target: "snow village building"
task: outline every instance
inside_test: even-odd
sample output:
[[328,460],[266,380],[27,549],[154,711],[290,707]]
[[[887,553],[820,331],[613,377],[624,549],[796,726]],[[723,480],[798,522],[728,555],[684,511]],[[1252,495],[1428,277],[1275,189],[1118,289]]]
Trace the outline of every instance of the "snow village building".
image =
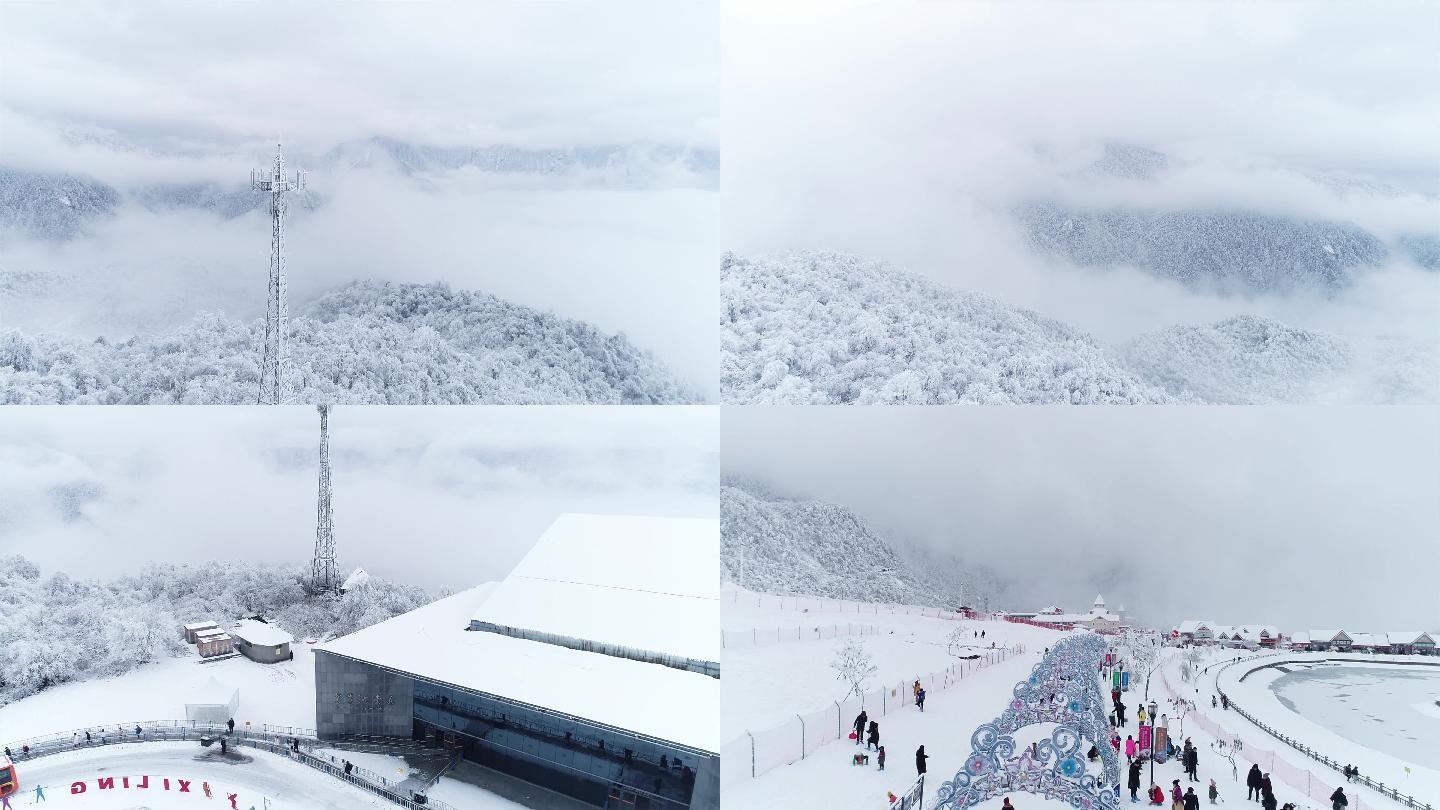
[[183,625],[182,629],[185,642],[189,644],[195,644],[197,640],[197,636],[201,631],[210,630],[219,630],[218,625],[213,621],[203,621]]
[[274,625],[254,620],[243,620],[231,629],[230,633],[236,640],[236,648],[246,657],[261,663],[274,663],[292,658],[290,645],[294,640],[292,636]]
[[1181,639],[1188,642],[1198,644],[1206,644],[1215,640],[1215,630],[1216,626],[1213,622],[1202,620],[1186,620],[1181,622],[1177,629]]
[[719,531],[718,520],[565,514],[556,521],[504,581],[471,589],[320,646],[315,650],[317,730],[321,738],[358,734],[436,740],[458,746],[464,758],[600,807],[619,806],[657,810],[714,810],[719,807]]
[[1309,634],[1310,638],[1309,649],[1319,651],[1335,651],[1340,652],[1347,651],[1351,648],[1352,642],[1351,636],[1342,630],[1312,630]]
[[207,658],[222,655],[227,655],[234,652],[234,640],[232,636],[216,627],[207,630],[199,631],[195,637],[195,643],[200,656]]
[[1386,636],[1390,647],[1390,652],[1396,654],[1411,654],[1434,655],[1436,645],[1433,637],[1429,633],[1412,631],[1388,632]]
[[1082,627],[1099,632],[1117,632],[1123,624],[1121,616],[1108,610],[1102,595],[1097,595],[1090,610],[1082,614],[1070,614],[1061,612],[1058,607],[1048,607],[1035,616],[1034,621],[1041,623],[1070,627]]

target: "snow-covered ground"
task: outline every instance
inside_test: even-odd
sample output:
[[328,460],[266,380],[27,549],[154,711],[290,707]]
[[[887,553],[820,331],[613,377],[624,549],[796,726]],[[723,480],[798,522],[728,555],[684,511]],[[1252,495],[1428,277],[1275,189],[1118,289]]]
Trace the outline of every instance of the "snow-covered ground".
[[314,727],[315,711],[314,667],[309,645],[300,641],[292,645],[294,659],[273,664],[261,664],[240,656],[204,664],[195,653],[144,666],[122,676],[65,684],[0,707],[0,726],[6,739],[18,739],[66,731],[153,720],[184,720],[186,697],[201,689],[211,677],[240,691],[235,718],[238,731],[248,722],[257,729],[264,724],[310,729]]
[[[242,749],[254,761],[237,766],[198,756],[203,750],[195,743],[152,742],[87,749],[18,763],[24,791],[12,804],[28,807],[36,783],[45,786],[47,806],[165,810],[192,806],[199,793],[180,793],[177,779],[190,780],[192,792],[208,781],[219,800],[232,791],[239,795],[238,809],[309,810],[323,808],[392,807],[389,803],[326,774],[263,751]],[[186,696],[212,678],[241,691],[236,717],[237,733],[246,725],[312,729],[315,717],[314,666],[309,644],[296,642],[292,661],[264,665],[241,657],[206,663],[193,654],[146,666],[121,676],[66,684],[0,707],[0,733],[5,743],[84,728],[101,737],[101,730],[130,729],[136,721],[183,720]],[[443,779],[429,795],[460,810],[514,810],[521,806],[481,788],[458,780]],[[387,755],[326,750],[394,783],[402,781],[410,770],[401,759]],[[138,788],[99,790],[96,778],[131,775],[133,784],[148,774],[151,787],[141,796]],[[70,794],[72,782],[90,780],[85,794]],[[172,778],[171,793],[155,787],[166,777]],[[216,800],[215,808],[229,805]]]
[[[914,753],[923,744],[929,756],[925,806],[929,807],[941,782],[954,774],[970,751],[970,730],[1002,713],[1008,692],[1064,633],[1031,626],[997,621],[961,620],[889,612],[881,605],[875,612],[760,608],[742,601],[723,601],[722,622],[728,632],[750,628],[807,627],[852,622],[878,626],[879,634],[859,636],[878,669],[866,687],[889,686],[881,712],[866,704],[870,719],[877,721],[888,759],[885,772],[878,771],[873,752],[869,768],[850,765],[856,746],[846,738],[818,745],[801,760],[749,778],[748,731],[756,737],[758,765],[775,746],[802,745],[797,715],[827,717],[830,724],[836,724],[837,703],[847,691],[829,665],[845,638],[726,648],[723,659],[724,800],[726,807],[763,808],[826,807],[835,810],[885,808],[887,790],[899,795],[916,780]],[[901,701],[902,693],[916,678],[963,664],[949,686],[928,688],[924,713]],[[954,651],[959,655],[987,655],[993,642],[999,647],[1022,645],[1026,651],[989,666],[952,656],[946,641],[958,626],[970,647]],[[1024,808],[1044,805],[1026,796]],[[848,724],[854,716],[847,708],[841,722]],[[983,642],[972,635],[982,630],[986,635]]]
[[[17,764],[22,789],[12,803],[25,807],[35,800],[35,787],[44,787],[45,805],[60,808],[112,808],[116,810],[163,810],[201,806],[220,808],[292,810],[340,810],[363,807],[393,807],[389,802],[310,768],[279,756],[244,748],[249,762],[232,763],[199,756],[202,750],[196,743],[143,743],[66,753]],[[101,780],[114,777],[113,787],[106,788]],[[214,797],[206,802],[205,785]],[[226,800],[232,793],[237,797],[233,805]]]
[[[728,630],[792,628],[838,622],[877,625],[878,635],[860,635],[878,668],[872,684],[904,684],[955,661],[944,644],[955,626],[987,630],[986,647],[992,638],[1002,645],[1022,644],[1026,652],[1009,660],[972,671],[944,688],[930,690],[923,715],[911,705],[868,708],[888,752],[886,771],[879,772],[873,751],[869,767],[851,765],[852,755],[861,749],[844,739],[806,746],[805,757],[789,765],[766,764],[765,756],[774,746],[802,746],[800,720],[827,706],[835,723],[835,703],[846,691],[828,665],[845,638],[727,647],[724,654],[725,806],[764,808],[824,807],[835,810],[869,810],[887,807],[887,791],[899,795],[916,780],[915,751],[923,743],[929,756],[924,807],[933,807],[941,784],[954,776],[971,750],[970,736],[975,727],[999,716],[1014,685],[1064,633],[1031,626],[991,621],[964,621],[884,612],[836,612],[759,609],[742,601],[724,603],[723,623]],[[1196,791],[1205,805],[1208,782],[1214,778],[1223,802],[1245,801],[1244,778],[1253,760],[1271,773],[1279,803],[1294,802],[1299,810],[1328,810],[1330,793],[1344,785],[1351,810],[1395,810],[1403,805],[1357,784],[1346,785],[1342,776],[1264,732],[1237,714],[1208,706],[1218,666],[1196,683],[1183,683],[1179,675],[1180,654],[1171,651],[1164,668],[1151,679],[1149,697],[1166,709],[1173,738],[1190,738],[1200,751]],[[1240,686],[1230,682],[1247,668],[1236,666],[1226,674],[1226,691],[1272,726],[1433,804],[1440,791],[1422,768],[1347,740],[1343,749],[1321,727],[1286,708],[1266,685],[1253,677]],[[1154,780],[1167,790],[1175,779],[1187,788],[1182,766],[1175,760],[1154,766]],[[1217,738],[1237,735],[1245,742],[1245,753],[1233,764],[1217,749]],[[1144,698],[1144,683],[1137,683],[1123,698],[1130,710],[1130,726],[1120,734],[1135,734],[1134,710]],[[1022,810],[1067,806],[1021,793],[1011,799]],[[1180,719],[1168,705],[1172,697],[1192,699],[1200,708]],[[1252,654],[1231,650],[1207,654],[1207,662]],[[750,778],[750,736],[754,734],[758,776]],[[1142,790],[1151,785],[1149,768],[1142,772]],[[985,810],[997,810],[998,799],[980,805]],[[1404,768],[1412,769],[1407,785]]]

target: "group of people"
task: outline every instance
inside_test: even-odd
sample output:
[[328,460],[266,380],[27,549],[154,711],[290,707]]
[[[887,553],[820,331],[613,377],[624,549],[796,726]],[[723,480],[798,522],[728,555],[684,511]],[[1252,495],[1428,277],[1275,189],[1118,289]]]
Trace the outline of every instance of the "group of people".
[[[866,711],[863,709],[853,722],[853,732],[851,736],[857,746],[864,740],[867,751],[875,750],[878,770],[884,771],[887,756],[885,747],[880,744],[880,735],[877,721],[870,720]],[[922,744],[917,750],[915,756],[917,775],[924,775],[926,771],[926,761],[929,757],[925,752],[925,748]],[[923,689],[919,689],[919,680],[915,685],[917,689],[917,700],[922,700]]]

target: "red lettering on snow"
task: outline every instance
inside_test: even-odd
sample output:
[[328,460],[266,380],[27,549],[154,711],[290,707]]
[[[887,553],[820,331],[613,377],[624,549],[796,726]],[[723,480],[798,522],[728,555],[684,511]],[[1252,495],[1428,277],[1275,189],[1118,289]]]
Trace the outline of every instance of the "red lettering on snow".
[[124,776],[126,777],[122,777],[122,788],[128,788],[130,787],[129,783],[128,776]]
[[148,779],[148,775],[140,777],[140,781],[137,783],[136,788],[148,789],[149,785]]
[[104,778],[97,779],[97,788],[102,790],[113,789],[114,787],[114,777],[106,777]]
[[176,779],[179,786],[179,792],[189,792],[190,782],[186,780]]
[[167,777],[163,779],[164,790],[168,791],[170,788],[170,781]]
[[84,793],[86,791],[87,787],[86,783],[82,781],[72,783],[71,790],[72,795]]

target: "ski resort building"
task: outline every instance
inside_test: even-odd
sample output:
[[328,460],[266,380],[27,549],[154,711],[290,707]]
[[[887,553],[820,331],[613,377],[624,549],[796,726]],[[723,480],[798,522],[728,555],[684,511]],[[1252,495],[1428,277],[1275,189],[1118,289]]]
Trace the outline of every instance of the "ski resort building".
[[1352,645],[1352,637],[1343,630],[1313,630],[1308,633],[1310,641],[1309,650],[1342,652],[1349,651]]
[[635,810],[714,810],[719,807],[719,580],[719,528],[716,520],[566,514],[555,522],[505,580],[466,591],[317,647],[315,654],[318,734],[323,738],[357,734],[436,740],[457,746],[465,759],[600,807],[623,807]]
[[1070,614],[1062,612],[1058,607],[1050,606],[1036,614],[1032,621],[1044,624],[1051,624],[1064,627],[1081,627],[1098,632],[1116,632],[1123,626],[1123,620],[1120,614],[1108,611],[1103,595],[1097,595],[1090,610],[1082,614]]
[[213,621],[203,621],[183,625],[182,629],[185,642],[191,644],[195,644],[199,633],[208,630],[219,630],[218,625]]
[[1216,627],[1215,623],[1203,620],[1186,620],[1181,622],[1177,629],[1180,639],[1187,642],[1197,644],[1204,644],[1216,640]]
[[236,647],[242,655],[260,663],[275,663],[292,658],[291,645],[293,641],[292,636],[274,625],[255,620],[245,620],[240,622],[229,632],[236,640]]
[[1428,633],[1412,631],[1401,631],[1386,633],[1391,653],[1398,654],[1411,654],[1434,655],[1436,651],[1435,639]]

